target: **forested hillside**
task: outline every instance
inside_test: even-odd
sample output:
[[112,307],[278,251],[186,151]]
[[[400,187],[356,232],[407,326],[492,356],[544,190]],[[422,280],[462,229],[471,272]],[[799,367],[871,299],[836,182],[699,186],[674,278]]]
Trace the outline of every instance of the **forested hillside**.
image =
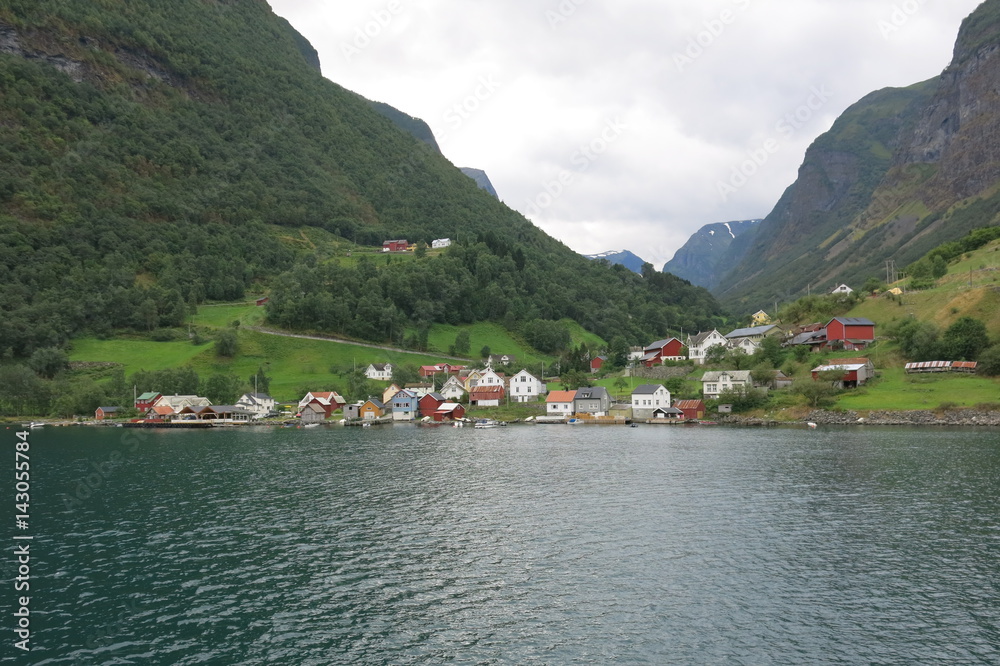
[[[11,0],[0,6],[0,311],[0,354],[19,358],[87,332],[108,335],[127,328],[142,331],[181,324],[194,304],[271,292],[270,318],[284,326],[325,330],[376,340],[398,338],[401,323],[495,320],[517,329],[532,321],[572,317],[600,335],[621,334],[634,344],[664,335],[668,329],[709,328],[722,312],[708,292],[666,275],[637,276],[580,257],[486,193],[427,144],[402,131],[364,99],[321,77],[312,48],[261,0],[226,2],[219,0]],[[457,241],[450,251],[411,262],[338,262],[276,239],[315,226],[358,246],[377,246],[390,237],[425,243],[443,236]]]

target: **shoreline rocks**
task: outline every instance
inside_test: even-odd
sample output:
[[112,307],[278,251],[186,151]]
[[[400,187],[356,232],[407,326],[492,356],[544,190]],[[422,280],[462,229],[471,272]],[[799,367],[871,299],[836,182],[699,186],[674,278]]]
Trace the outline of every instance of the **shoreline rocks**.
[[873,410],[867,412],[814,410],[803,420],[782,421],[730,414],[717,418],[718,423],[746,426],[774,426],[812,422],[825,425],[958,426],[985,426],[1000,427],[1000,411],[987,411],[971,409],[953,409],[938,411],[921,410],[907,411]]

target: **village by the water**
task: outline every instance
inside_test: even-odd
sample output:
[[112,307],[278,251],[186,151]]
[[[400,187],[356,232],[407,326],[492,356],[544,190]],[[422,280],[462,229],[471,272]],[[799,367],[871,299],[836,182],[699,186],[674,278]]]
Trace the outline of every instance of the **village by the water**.
[[[797,381],[777,369],[764,379],[747,369],[711,369],[700,374],[701,396],[697,399],[676,399],[664,379],[681,363],[702,365],[735,352],[751,356],[768,340],[815,354],[825,351],[852,352],[858,355],[822,362],[811,369],[811,380],[843,390],[861,387],[877,375],[875,364],[866,351],[876,342],[875,323],[867,318],[835,317],[826,322],[786,328],[772,322],[763,310],[752,317],[751,326],[724,332],[716,330],[657,340],[629,351],[627,366],[617,381],[618,392],[596,385],[564,390],[556,379],[547,380],[525,369],[516,370],[519,360],[513,355],[489,354],[478,367],[447,362],[419,367],[420,382],[401,384],[394,381],[393,363],[371,363],[363,372],[372,385],[382,388],[381,393],[351,399],[320,385],[305,393],[297,402],[280,403],[264,392],[246,392],[233,405],[214,405],[207,397],[196,395],[172,395],[150,390],[134,396],[134,405],[101,405],[91,419],[76,422],[144,428],[200,428],[263,425],[310,428],[326,425],[371,427],[396,423],[477,428],[504,426],[510,423],[587,425],[686,424],[713,424],[733,411],[725,397],[789,389]],[[975,372],[977,363],[964,361],[907,362],[906,373]],[[509,421],[483,417],[483,411],[513,403],[535,406],[534,414]],[[608,359],[598,354],[589,360],[591,376],[598,376]]]

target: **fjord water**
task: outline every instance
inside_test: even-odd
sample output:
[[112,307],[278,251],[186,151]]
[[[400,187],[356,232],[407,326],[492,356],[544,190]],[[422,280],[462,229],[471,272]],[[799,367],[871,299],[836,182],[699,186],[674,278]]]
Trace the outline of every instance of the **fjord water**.
[[855,664],[1000,663],[1000,435],[994,430],[670,427],[517,426],[484,430],[398,427],[216,430],[210,431],[137,431],[109,428],[50,428],[32,431],[32,653],[34,664],[410,664],[420,663]]

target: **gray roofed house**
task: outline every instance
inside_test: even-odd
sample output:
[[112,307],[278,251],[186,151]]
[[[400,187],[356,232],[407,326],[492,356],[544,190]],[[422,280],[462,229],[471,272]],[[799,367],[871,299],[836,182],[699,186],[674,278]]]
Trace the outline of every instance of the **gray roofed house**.
[[752,387],[752,380],[750,371],[725,370],[721,371],[713,371],[705,372],[701,380],[703,387],[703,393],[704,399],[717,399],[721,393],[739,386],[748,388]]
[[609,392],[603,387],[585,387],[577,390],[574,399],[574,412],[591,414],[597,416],[607,415],[610,410],[612,402]]

